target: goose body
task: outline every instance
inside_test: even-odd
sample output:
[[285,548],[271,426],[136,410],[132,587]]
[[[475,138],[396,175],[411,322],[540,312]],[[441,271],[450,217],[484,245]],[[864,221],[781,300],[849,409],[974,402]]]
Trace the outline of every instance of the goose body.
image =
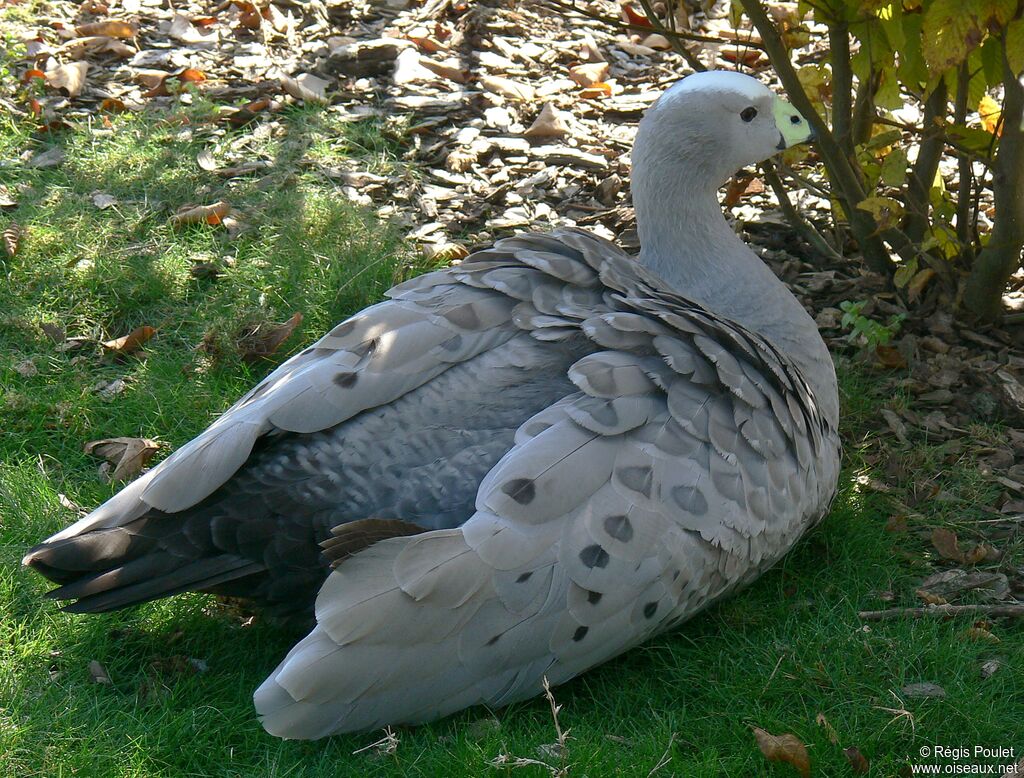
[[[50,593],[76,612],[106,611],[188,590],[243,595],[278,613],[310,613],[316,624],[254,693],[257,712],[271,734],[304,739],[392,724],[425,722],[479,702],[499,706],[540,693],[544,679],[558,684],[681,622],[770,567],[826,512],[838,479],[837,395],[831,361],[809,315],[725,224],[713,195],[723,176],[807,135],[792,111],[752,78],[718,73],[690,76],[668,91],[643,120],[634,153],[634,195],[643,248],[638,261],[604,240],[576,228],[509,238],[453,267],[408,281],[283,364],[193,440],[80,521],[31,550],[24,561],[62,586]],[[693,150],[704,129],[718,161]],[[657,188],[656,175],[676,182]]]

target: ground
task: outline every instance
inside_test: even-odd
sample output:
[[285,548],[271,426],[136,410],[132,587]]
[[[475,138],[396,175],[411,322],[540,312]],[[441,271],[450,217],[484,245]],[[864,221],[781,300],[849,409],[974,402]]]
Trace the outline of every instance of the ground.
[[[252,712],[251,693],[295,640],[293,635],[207,596],[188,595],[106,616],[69,616],[43,597],[47,583],[18,565],[25,549],[114,493],[83,444],[117,436],[153,440],[157,459],[185,443],[259,378],[341,318],[377,300],[389,285],[447,260],[441,253],[428,260],[408,231],[352,197],[338,166],[416,184],[421,173],[408,162],[417,137],[410,118],[359,120],[322,106],[289,103],[265,123],[211,124],[217,107],[200,95],[189,104],[160,104],[38,136],[27,119],[0,118],[0,181],[10,199],[1,226],[19,225],[17,250],[0,261],[0,635],[0,774],[24,776],[267,776],[548,774],[729,776],[795,774],[792,765],[768,763],[756,746],[752,728],[794,735],[806,745],[814,775],[853,775],[858,749],[876,775],[901,775],[927,745],[1017,747],[1024,713],[1024,652],[1020,622],[979,617],[863,620],[858,612],[932,603],[926,576],[953,569],[990,574],[988,590],[946,593],[950,601],[985,603],[1020,577],[1019,539],[992,467],[983,464],[1006,450],[1009,427],[999,414],[948,410],[958,432],[908,421],[934,412],[910,380],[915,365],[883,370],[831,330],[840,378],[845,467],[833,511],[774,569],[747,590],[676,630],[554,691],[567,746],[559,751],[549,703],[542,699],[493,712],[478,707],[429,726],[398,730],[389,745],[373,732],[308,744],[277,741],[264,733]],[[234,223],[172,224],[179,207],[230,201]],[[221,176],[203,159],[211,150],[220,166],[239,157],[268,163],[247,176]],[[269,357],[258,357],[279,324],[298,312],[303,321]],[[148,326],[156,330],[138,351],[111,341]],[[33,167],[26,162],[52,146],[64,151],[62,165]],[[553,768],[501,765],[503,757],[542,760]],[[453,235],[472,245],[481,235]]]

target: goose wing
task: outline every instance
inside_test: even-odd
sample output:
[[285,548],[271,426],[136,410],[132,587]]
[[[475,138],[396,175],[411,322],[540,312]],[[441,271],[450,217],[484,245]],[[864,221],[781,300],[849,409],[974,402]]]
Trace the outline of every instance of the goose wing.
[[[753,578],[780,557],[828,505],[838,467],[837,440],[798,373],[764,341],[678,297],[658,293],[641,270],[613,252],[593,252],[593,236],[563,231],[554,235],[566,247],[534,265],[567,287],[573,273],[597,272],[611,300],[610,309],[590,314],[524,300],[515,315],[518,325],[542,337],[569,328],[590,338],[595,350],[574,364],[568,374],[578,390],[526,421],[517,432],[515,445],[481,482],[474,512],[461,527],[384,540],[341,562],[322,587],[316,602],[317,627],[298,643],[254,695],[256,707],[267,730],[281,737],[311,739],[335,733],[432,719],[480,702],[498,706],[538,694],[544,680],[560,683],[688,617],[731,588]],[[489,265],[468,263],[456,273],[464,283],[487,289],[516,280],[512,265],[496,261]]]

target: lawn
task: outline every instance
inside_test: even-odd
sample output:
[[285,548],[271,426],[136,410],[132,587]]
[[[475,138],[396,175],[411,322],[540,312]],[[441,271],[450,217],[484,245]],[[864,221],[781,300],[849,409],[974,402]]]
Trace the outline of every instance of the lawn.
[[[917,531],[888,532],[892,503],[863,485],[876,475],[867,458],[882,401],[870,375],[840,362],[846,469],[832,513],[777,567],[748,590],[673,632],[554,691],[569,749],[561,758],[540,747],[556,740],[549,705],[542,699],[493,713],[476,708],[429,726],[399,730],[393,752],[370,747],[381,733],[337,737],[315,743],[282,742],[265,734],[254,716],[250,694],[296,638],[202,595],[182,596],[115,614],[85,617],[65,615],[43,597],[47,583],[18,566],[25,548],[76,518],[58,497],[92,507],[116,491],[97,476],[98,461],[82,452],[84,442],[118,435],[159,440],[162,456],[190,439],[255,381],[339,319],[378,299],[391,284],[425,269],[393,230],[353,206],[321,168],[352,158],[365,169],[402,176],[400,128],[379,123],[341,124],[325,109],[290,109],[271,132],[205,130],[202,102],[187,110],[188,124],[153,115],[123,115],[40,143],[12,124],[0,124],[0,177],[20,203],[2,216],[25,230],[16,256],[0,258],[0,649],[0,774],[15,776],[311,776],[548,774],[544,767],[491,767],[499,754],[546,760],[574,775],[665,775],[698,776],[796,775],[792,766],[768,764],[755,745],[752,727],[798,736],[808,747],[815,776],[853,775],[842,749],[856,746],[872,763],[872,775],[893,776],[926,745],[1024,747],[1024,653],[1021,627],[1002,621],[990,627],[1000,644],[966,638],[972,619],[861,623],[857,611],[914,602],[914,585],[932,569],[928,544]],[[991,489],[969,460],[946,456],[941,446],[920,442],[905,455],[913,466],[937,474],[947,499],[917,506],[929,526],[969,524],[982,515],[972,507]],[[272,358],[248,364],[236,350],[237,332],[256,323],[282,322],[299,311],[303,324]],[[167,219],[181,205],[228,200],[249,228],[235,237],[219,226],[170,227]],[[224,180],[195,162],[205,148],[219,162],[235,154],[271,164],[253,176]],[[122,336],[145,324],[158,329],[139,356],[105,356],[95,342]],[[54,142],[65,150],[65,163],[52,170],[29,169],[18,158]],[[63,351],[39,327],[46,322],[94,343]],[[909,700],[900,688],[923,681],[941,685],[945,698]],[[221,273],[216,279],[193,277],[196,262],[213,262]],[[108,399],[94,389],[120,377],[127,388]],[[991,678],[982,678],[981,664],[997,655],[1004,663]],[[96,683],[89,662],[100,662],[111,683]],[[93,194],[109,194],[117,203],[101,210]],[[195,349],[205,339],[218,345],[216,356]]]

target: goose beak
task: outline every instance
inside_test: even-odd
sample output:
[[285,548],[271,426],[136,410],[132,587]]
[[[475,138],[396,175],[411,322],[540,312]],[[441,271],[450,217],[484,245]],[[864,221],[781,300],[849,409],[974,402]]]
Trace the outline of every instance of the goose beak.
[[807,120],[788,103],[777,97],[774,102],[773,111],[776,125],[780,133],[780,137],[777,149],[782,150],[798,144],[805,143],[814,139],[814,132]]

